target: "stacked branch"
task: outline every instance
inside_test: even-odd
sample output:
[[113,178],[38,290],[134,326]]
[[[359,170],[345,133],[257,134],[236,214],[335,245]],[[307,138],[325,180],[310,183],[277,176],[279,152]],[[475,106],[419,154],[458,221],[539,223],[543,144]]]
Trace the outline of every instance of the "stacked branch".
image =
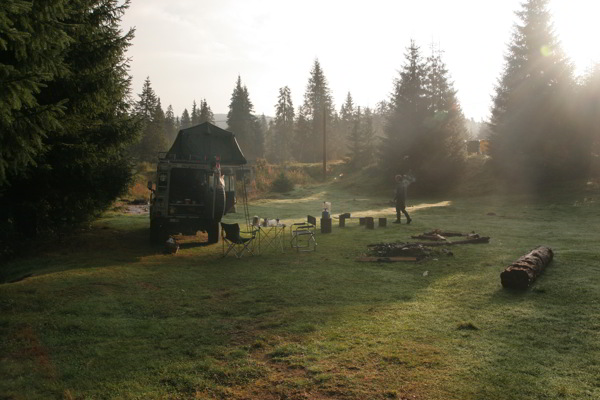
[[505,269],[501,274],[501,282],[503,287],[523,290],[528,288],[550,263],[553,258],[553,251],[548,247],[540,246],[529,253],[521,257]]

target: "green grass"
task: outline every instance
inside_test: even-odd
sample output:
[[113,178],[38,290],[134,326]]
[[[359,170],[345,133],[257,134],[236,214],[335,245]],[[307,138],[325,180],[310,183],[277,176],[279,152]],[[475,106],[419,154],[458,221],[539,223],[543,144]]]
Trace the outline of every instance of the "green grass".
[[[560,195],[411,199],[413,223],[367,231],[354,220],[329,235],[319,234],[317,253],[269,253],[241,259],[221,258],[221,245],[205,246],[186,240],[177,256],[167,255],[147,244],[148,217],[108,214],[89,230],[37,255],[19,259],[1,267],[1,280],[11,282],[29,274],[33,276],[0,287],[0,398],[243,399],[600,399],[600,256],[598,252],[600,212],[598,192],[572,189]],[[341,182],[299,188],[288,194],[250,204],[250,214],[292,221],[304,219],[308,213],[319,217],[322,201],[332,201],[334,215],[342,212],[392,217],[387,198],[366,195]],[[491,244],[454,246],[453,255],[417,263],[376,264],[355,262],[371,242],[403,240],[433,228],[475,232],[492,237]],[[522,292],[502,290],[499,275],[507,264],[541,243],[555,250],[555,260],[529,291]]]

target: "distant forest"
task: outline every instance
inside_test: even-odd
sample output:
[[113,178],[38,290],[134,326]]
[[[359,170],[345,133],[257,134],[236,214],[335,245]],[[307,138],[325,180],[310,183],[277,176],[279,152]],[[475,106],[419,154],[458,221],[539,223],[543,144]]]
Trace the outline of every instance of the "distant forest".
[[327,159],[346,159],[348,169],[375,168],[387,183],[396,173],[413,173],[424,190],[442,191],[452,185],[465,167],[465,140],[471,136],[486,137],[490,142],[490,164],[499,176],[539,186],[558,179],[573,179],[589,176],[591,167],[597,163],[600,138],[600,66],[596,65],[584,77],[576,77],[551,28],[548,0],[526,0],[517,12],[518,19],[506,51],[504,68],[496,83],[491,119],[483,124],[465,120],[440,48],[425,52],[413,40],[405,50],[404,61],[390,88],[390,94],[373,109],[363,106],[349,92],[342,105],[334,105],[325,72],[317,59],[309,72],[302,104],[293,104],[290,89],[286,85],[273,94],[274,116],[255,115],[250,93],[239,75],[234,82],[228,114],[218,121],[205,98],[192,99],[190,109],[177,116],[170,105],[164,108],[148,77],[140,94],[132,95],[126,52],[135,31],[122,32],[120,23],[130,1],[104,0],[45,0],[39,1],[5,0],[0,7],[0,239],[35,236],[39,232],[56,232],[87,222],[112,204],[129,187],[136,163],[155,160],[157,152],[166,150],[180,129],[204,122],[216,122],[234,132],[248,160],[266,159],[272,163],[322,161],[324,130],[327,138]]

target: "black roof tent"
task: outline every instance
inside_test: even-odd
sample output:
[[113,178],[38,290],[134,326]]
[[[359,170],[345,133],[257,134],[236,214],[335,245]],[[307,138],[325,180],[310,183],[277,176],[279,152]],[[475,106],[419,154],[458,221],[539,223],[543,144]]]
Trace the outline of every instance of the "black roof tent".
[[167,153],[166,158],[180,160],[193,160],[197,162],[210,164],[218,156],[222,165],[243,165],[248,162],[245,158],[233,133],[207,122],[201,124],[180,130],[171,148]]

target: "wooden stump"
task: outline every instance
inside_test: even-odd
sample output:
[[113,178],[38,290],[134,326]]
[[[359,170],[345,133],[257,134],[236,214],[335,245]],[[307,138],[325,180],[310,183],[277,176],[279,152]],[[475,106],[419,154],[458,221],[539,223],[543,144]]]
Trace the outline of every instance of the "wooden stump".
[[346,218],[344,216],[340,216],[339,219],[339,227],[345,227],[345,222]]
[[362,226],[366,224],[366,217],[359,217],[359,225]]
[[374,229],[374,218],[372,217],[366,217],[366,228],[369,229]]
[[523,290],[528,288],[543,271],[553,259],[553,251],[548,247],[541,246],[533,250],[529,253],[521,257],[509,266],[500,274],[502,286],[506,288],[520,289]]
[[378,221],[378,226],[381,227],[386,227],[387,225],[387,218],[383,217],[384,218],[379,218]]

